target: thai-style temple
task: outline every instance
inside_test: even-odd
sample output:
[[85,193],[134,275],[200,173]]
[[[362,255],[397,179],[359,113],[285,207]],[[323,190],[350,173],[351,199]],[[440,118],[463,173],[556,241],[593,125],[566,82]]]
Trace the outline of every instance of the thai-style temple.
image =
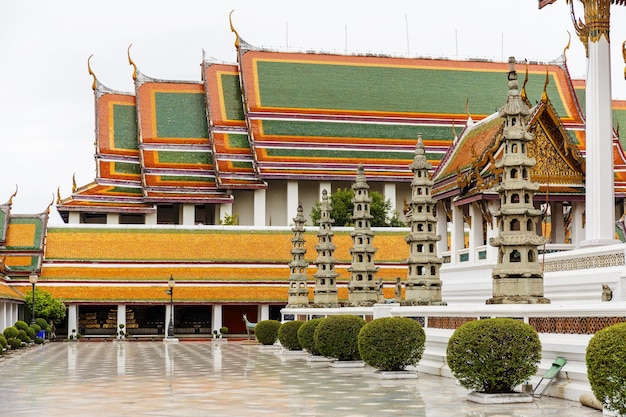
[[[35,216],[11,213],[12,196],[0,207],[1,325],[14,322],[29,286],[28,275],[38,274],[37,287],[48,291],[68,304],[68,319],[59,326],[59,335],[74,329],[91,336],[113,333],[109,326],[112,315],[123,325],[131,310],[135,335],[163,335],[168,316],[167,282],[171,274],[175,280],[174,315],[176,334],[208,334],[224,325],[233,333],[244,333],[243,313],[252,321],[280,317],[280,310],[288,304],[293,231],[290,227],[301,203],[304,226],[309,302],[314,300],[315,268],[326,261],[318,259],[309,214],[324,193],[352,187],[362,166],[370,191],[380,191],[405,222],[401,201],[412,196],[413,164],[418,134],[422,137],[425,161],[432,166],[432,197],[437,206],[436,228],[441,240],[430,239],[443,263],[439,271],[442,297],[449,305],[475,298],[464,286],[446,286],[447,279],[458,278],[469,265],[478,276],[491,276],[498,250],[487,242],[497,236],[498,185],[502,171],[496,163],[503,155],[503,120],[496,111],[506,99],[508,63],[486,61],[284,52],[253,47],[236,34],[237,63],[222,63],[204,54],[198,81],[165,80],[145,75],[128,54],[135,91],[124,92],[109,90],[92,69],[95,113],[95,179],[87,185],[72,184],[71,192],[60,189],[55,206],[66,224],[47,225],[48,207]],[[518,62],[525,74],[520,94],[530,109],[528,124],[535,140],[528,144],[528,156],[537,160],[529,175],[538,185],[533,204],[542,214],[536,232],[549,240],[537,255],[576,248],[584,240],[585,222],[585,81],[570,78],[565,53],[551,63]],[[407,277],[407,228],[374,229],[376,262],[385,298],[394,298],[396,277]],[[614,214],[620,219],[626,193],[626,161],[622,143],[626,126],[626,101],[614,101],[610,138],[614,167]],[[337,304],[348,305],[354,228],[335,227],[333,237],[336,279],[327,291],[337,291]],[[356,304],[376,298],[376,290],[368,286],[368,294]]]

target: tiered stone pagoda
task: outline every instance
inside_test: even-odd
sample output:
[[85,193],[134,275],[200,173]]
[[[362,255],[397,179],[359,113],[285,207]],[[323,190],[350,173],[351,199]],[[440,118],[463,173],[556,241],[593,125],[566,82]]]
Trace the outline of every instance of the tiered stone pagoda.
[[348,289],[350,306],[369,306],[377,302],[378,294],[378,287],[375,276],[378,270],[374,263],[374,255],[377,249],[372,246],[374,234],[371,228],[371,221],[373,217],[370,213],[371,201],[369,194],[369,185],[367,184],[363,166],[359,164],[355,181],[352,186],[354,193],[352,219],[354,223],[354,230],[351,234],[353,246],[350,250],[351,258],[351,265],[348,269],[351,275]]
[[503,157],[495,163],[496,168],[502,170],[501,183],[493,187],[500,197],[500,209],[495,215],[498,220],[499,236],[490,239],[489,244],[498,248],[497,264],[492,273],[493,283],[493,297],[487,300],[487,304],[521,304],[550,303],[548,299],[543,297],[543,272],[538,260],[537,246],[544,244],[547,239],[537,234],[537,225],[542,211],[534,208],[533,199],[534,194],[539,188],[539,184],[530,181],[530,170],[536,163],[535,159],[527,156],[528,144],[535,139],[527,127],[527,119],[530,113],[530,109],[521,96],[518,87],[518,78],[514,66],[515,62],[514,58],[509,58],[510,70],[508,76],[508,92],[506,104],[499,110],[499,115],[505,119],[503,130]]
[[420,133],[415,151],[414,162],[409,166],[413,174],[413,180],[411,184],[412,194],[410,205],[410,218],[407,219],[412,232],[404,238],[410,247],[408,261],[408,275],[406,285],[404,305],[445,305],[441,298],[441,282],[439,272],[443,260],[437,254],[437,243],[442,237],[436,233],[435,203],[431,195],[431,189],[433,184],[429,172],[432,166],[427,159],[424,145]]
[[322,192],[321,212],[319,223],[319,229],[317,233],[318,241],[316,248],[318,256],[316,261],[317,267],[317,273],[314,275],[315,279],[314,302],[314,307],[339,307],[336,280],[339,275],[335,269],[335,263],[334,252],[336,247],[333,241],[333,234],[332,225],[335,221],[331,217],[330,212],[331,206],[327,190],[325,188]]
[[288,302],[287,307],[291,307],[296,308],[309,306],[307,279],[306,270],[309,264],[305,260],[306,249],[304,245],[305,241],[303,236],[305,231],[304,225],[306,220],[304,217],[302,204],[298,204],[297,215],[293,218],[294,226],[292,229],[293,233],[291,254],[292,259],[289,265],[290,269],[289,283]]

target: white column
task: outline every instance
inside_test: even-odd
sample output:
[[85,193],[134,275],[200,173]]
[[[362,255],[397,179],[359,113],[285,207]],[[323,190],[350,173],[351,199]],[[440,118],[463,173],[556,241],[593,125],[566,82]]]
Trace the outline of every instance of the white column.
[[215,330],[219,331],[223,325],[223,318],[222,305],[220,304],[213,304],[212,307],[212,331],[216,331]]
[[181,208],[181,220],[180,224],[185,225],[194,225],[195,223],[195,205],[191,204],[183,204]]
[[[176,320],[173,314],[175,310],[172,305],[168,302],[165,306],[165,311],[164,332],[165,332],[164,336],[166,337],[168,336],[168,332],[170,321],[170,312],[172,312],[171,317],[172,321]],[[175,332],[174,331],[174,336],[176,336]]]
[[581,242],[581,246],[603,245],[617,243],[614,239],[615,216],[614,209],[614,184],[612,134],[612,111],[611,88],[610,45],[605,36],[601,36],[597,42],[588,41],[588,66],[586,84],[586,195],[585,203],[586,213],[585,241]]
[[147,213],[145,216],[145,224],[148,225],[156,225],[157,223],[157,215],[156,211],[152,213]]
[[118,213],[107,213],[106,216],[106,223],[115,225],[120,223],[120,214]]
[[74,211],[70,212],[69,211],[68,224],[79,224],[80,222],[80,213],[78,212],[72,212]]
[[551,213],[551,243],[556,244],[561,244],[565,243],[564,219],[563,210],[563,202],[556,201],[551,203],[550,207]]
[[571,233],[572,243],[578,247],[584,238],[585,229],[584,228],[584,216],[585,204],[581,201],[572,202],[572,206],[571,210],[573,211],[572,215],[571,228]]
[[78,306],[75,304],[70,304],[68,307],[67,323],[68,327],[68,337],[74,333],[71,331],[74,329],[77,331],[73,334],[76,334],[79,332],[78,325]]
[[123,331],[127,333],[128,333],[128,329],[126,327],[126,305],[124,304],[119,304],[117,307],[117,325],[116,332],[118,332],[118,338],[122,338],[119,335],[120,328],[119,325],[123,323],[124,327]]
[[450,250],[451,254],[451,264],[456,264],[460,263],[458,251],[464,249],[464,220],[462,211],[462,207],[458,207],[453,204],[452,207],[452,219],[451,242],[451,246]]
[[437,243],[437,247],[438,255],[441,256],[441,254],[448,251],[448,224],[446,211],[442,201],[438,201],[437,204],[437,234],[442,237]]
[[8,327],[6,317],[7,303],[6,301],[2,301],[1,303],[0,301],[0,325],[2,329],[4,329]]
[[230,216],[229,217],[233,215],[233,204],[231,203],[223,203],[219,205],[219,218],[220,222],[224,220],[226,216]]
[[264,320],[269,320],[269,305],[264,304],[260,306],[260,317],[259,321]]
[[287,221],[283,225],[289,225],[293,223],[293,218],[295,218],[297,214],[297,210],[299,202],[299,189],[297,181],[287,181]]
[[383,192],[385,201],[390,200],[391,204],[391,208],[392,212],[389,214],[393,214],[394,211],[398,212],[399,215],[401,215],[403,211],[401,206],[398,210],[397,204],[396,191],[396,183],[384,183],[384,188]]
[[483,245],[483,218],[482,213],[480,209],[476,203],[470,203],[469,209],[469,213],[471,220],[471,225],[469,235],[469,262],[476,262],[478,259],[477,247]]
[[498,248],[490,245],[489,242],[490,238],[496,238],[499,234],[497,218],[492,215],[498,210],[499,203],[496,199],[496,202],[490,201],[487,206],[489,211],[491,215],[491,222],[487,221],[487,260],[494,262],[497,262]]
[[266,189],[258,189],[254,191],[254,226],[266,226]]

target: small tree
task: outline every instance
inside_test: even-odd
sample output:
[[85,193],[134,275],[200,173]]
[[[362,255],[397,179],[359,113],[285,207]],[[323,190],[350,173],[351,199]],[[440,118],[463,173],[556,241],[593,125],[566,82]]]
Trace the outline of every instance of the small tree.
[[626,384],[626,323],[621,323],[606,328],[596,333],[588,344],[586,352],[586,362],[588,378],[594,395],[607,409],[618,412],[620,416],[626,415],[626,392],[624,388]]
[[474,321],[465,324],[456,330],[449,340],[447,348],[447,361],[452,373],[463,387],[486,393],[508,393],[513,392],[514,387],[524,382],[537,371],[537,365],[541,357],[541,344],[536,331],[529,325],[518,320],[507,318],[494,318]]
[[300,327],[304,324],[304,321],[300,321],[296,320],[283,323],[280,327],[278,333],[278,339],[283,347],[289,350],[302,350],[302,346],[299,341],[298,336],[298,331]]
[[358,348],[358,335],[365,322],[361,317],[353,315],[338,315],[336,316],[329,316],[320,323],[315,330],[314,335],[315,344],[320,353],[325,357],[334,358],[341,361],[353,361],[361,359]]
[[[374,191],[370,191],[369,195],[372,200],[370,208],[370,213],[373,217],[371,224],[374,227],[401,227],[406,225],[400,220],[397,211],[390,215],[392,208],[390,199],[386,200],[381,193]],[[335,226],[349,226],[353,225],[352,216],[354,207],[352,200],[354,197],[354,193],[352,189],[338,189],[336,192],[330,195],[331,209],[330,215],[335,221]],[[313,207],[310,216],[314,225],[319,225],[319,220],[321,216],[321,204],[318,200]]]
[[416,365],[420,360],[424,352],[426,335],[422,327],[416,320],[405,317],[386,317],[373,320],[364,325],[358,336],[358,346],[361,357],[366,364],[383,371],[395,371],[404,370],[407,366]]
[[[38,318],[42,318],[48,321],[52,321],[57,324],[66,317],[66,307],[63,302],[55,298],[47,291],[35,288],[35,313]],[[25,295],[25,303],[28,309],[32,311],[32,290]]]

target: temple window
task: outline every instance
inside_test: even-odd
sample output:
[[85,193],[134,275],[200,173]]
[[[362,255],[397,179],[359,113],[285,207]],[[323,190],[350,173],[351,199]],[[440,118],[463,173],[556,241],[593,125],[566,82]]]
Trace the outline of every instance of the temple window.
[[430,268],[431,272],[431,276],[435,276],[436,274],[436,268],[435,266],[431,266]]
[[522,262],[521,261],[521,255],[519,251],[517,250],[513,250],[510,254],[509,258],[509,262],[514,263]]
[[434,252],[434,246],[431,242],[431,244],[429,244],[429,252],[432,253]]
[[519,231],[520,229],[520,223],[518,219],[512,219],[510,223],[510,230],[513,231]]
[[523,179],[529,179],[528,176],[528,171],[525,167],[522,172]]
[[532,231],[533,229],[533,223],[531,219],[528,219],[527,222],[527,231]]
[[528,253],[528,262],[534,262],[535,260],[535,256],[533,251],[531,250],[529,250]]
[[363,256],[364,255],[361,254],[357,255],[357,262],[363,262]]
[[422,251],[423,253],[423,244],[418,244],[417,247],[417,251],[421,253]]
[[322,278],[320,281],[321,286],[322,285],[325,285],[325,279]]
[[513,153],[517,153],[518,151],[518,145],[516,144],[511,144],[511,152]]
[[418,224],[417,226],[417,230],[420,232],[423,231],[423,224]]
[[417,275],[424,275],[424,267],[422,266],[417,266]]
[[511,121],[511,126],[515,126],[516,124],[516,118],[512,118]]
[[428,231],[431,232],[432,230],[432,225],[430,224],[428,224]]
[[519,203],[519,195],[515,193],[511,195],[511,203],[514,204]]
[[517,169],[512,169],[510,173],[512,179],[514,179],[518,178],[518,173]]
[[358,281],[362,281],[363,279],[363,278],[362,274],[357,274],[357,279]]

